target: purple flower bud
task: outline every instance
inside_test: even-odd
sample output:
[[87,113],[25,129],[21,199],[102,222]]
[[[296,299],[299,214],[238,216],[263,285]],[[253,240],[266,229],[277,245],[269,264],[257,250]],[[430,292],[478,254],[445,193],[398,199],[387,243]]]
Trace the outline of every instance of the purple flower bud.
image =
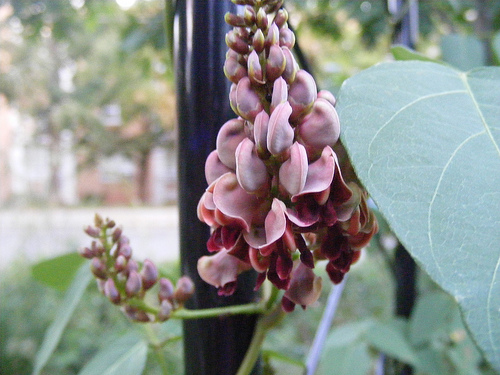
[[297,142],[295,142],[290,149],[290,158],[283,163],[280,168],[279,171],[280,184],[292,195],[297,194],[303,190],[307,178],[308,164],[307,153],[305,147]]
[[257,191],[270,180],[265,163],[258,157],[254,143],[246,137],[239,145],[236,151],[236,173],[240,186],[248,192],[252,193]]
[[279,39],[279,45],[282,47],[286,47],[290,49],[293,49],[296,40],[295,38],[295,34],[288,28],[283,28],[280,30]]
[[237,106],[236,96],[237,88],[237,84],[234,84],[234,82],[231,86],[229,95],[230,105],[232,110],[239,116],[239,112]]
[[233,57],[229,57],[228,59],[227,57],[224,66],[224,72],[226,76],[230,81],[234,83],[238,83],[241,78],[247,75],[247,71],[245,67],[240,64],[237,59]]
[[174,300],[176,300],[179,304],[183,304],[185,302],[191,297],[194,292],[194,284],[190,278],[186,276],[182,276],[177,282],[176,288],[174,294]]
[[[245,121],[240,118],[227,121],[220,129],[216,139],[217,153],[218,157],[223,164],[232,170],[236,169],[235,151],[241,141],[246,138],[245,129]],[[216,164],[208,166],[213,168]]]
[[295,80],[290,86],[288,99],[292,109],[292,113],[290,117],[290,122],[295,122],[305,115],[309,113],[317,97],[317,91],[316,84],[312,76],[304,70],[300,69],[296,74]]
[[289,103],[285,102],[277,106],[271,115],[269,121],[269,125],[267,137],[267,147],[271,154],[276,155],[283,153],[293,144],[294,135],[294,131],[289,122],[289,119],[292,109]]
[[160,278],[159,283],[159,285],[158,298],[160,302],[166,300],[172,301],[174,293],[174,287],[172,283],[169,279],[164,278]]
[[286,102],[288,97],[288,89],[286,81],[281,77],[279,77],[274,81],[273,88],[271,104],[271,114],[277,106],[282,103]]
[[136,261],[132,259],[130,259],[127,264],[126,270],[128,274],[129,273],[133,271],[138,271],[138,266]]
[[276,1],[268,1],[266,5],[264,6],[267,13],[273,13],[277,11],[283,4],[283,0],[278,0]]
[[279,29],[277,25],[273,23],[270,27],[266,37],[265,44],[266,48],[268,48],[274,45],[279,46]]
[[147,290],[151,288],[156,282],[158,279],[158,272],[157,268],[154,263],[150,260],[149,259],[145,259],[143,263],[143,269],[142,267],[141,273],[144,289]]
[[250,54],[248,58],[248,75],[253,84],[264,84],[265,82],[263,79],[263,73],[261,65],[259,60],[259,56],[255,50],[250,53]]
[[127,259],[127,260],[131,258],[132,254],[132,250],[129,244],[127,243],[120,246],[119,245],[118,256],[120,256],[121,255]]
[[257,27],[265,32],[268,29],[269,23],[268,17],[264,9],[262,8],[260,8],[257,13],[256,18],[256,23]]
[[112,240],[115,244],[119,240],[122,234],[122,229],[119,227],[117,227],[113,232],[112,236]]
[[97,277],[101,279],[106,279],[107,277],[107,269],[105,263],[100,259],[96,257],[94,257],[93,259],[92,257],[91,265],[90,265],[92,273]]
[[104,293],[105,295],[111,302],[115,304],[119,304],[121,301],[121,297],[119,292],[116,287],[114,282],[113,279],[109,278],[105,281],[104,288]]
[[279,45],[272,45],[269,51],[269,55],[267,59],[266,68],[266,78],[271,81],[273,81],[279,77],[283,72],[285,68],[286,64],[285,57],[281,48]]
[[247,77],[243,77],[239,82],[236,89],[236,103],[238,112],[240,116],[249,121],[253,122],[256,116],[263,108],[260,97],[252,88],[250,79]]
[[253,7],[246,5],[244,8],[243,16],[247,25],[250,26],[254,24],[256,19],[256,13]]
[[136,296],[141,292],[142,288],[142,283],[141,276],[136,272],[138,271],[130,271],[126,282],[125,289],[127,296],[130,297]]
[[115,221],[107,219],[106,220],[106,227],[110,229],[112,229],[116,225]]
[[326,90],[320,90],[318,93],[318,98],[321,98],[327,100],[334,108],[336,104],[336,99],[335,97],[330,91]]
[[298,63],[296,62],[295,58],[290,50],[286,47],[282,47],[282,50],[285,57],[286,63],[285,69],[284,70],[282,74],[282,76],[289,84],[293,83],[296,77],[296,74],[299,69]]
[[248,43],[234,30],[230,30],[226,35],[226,43],[228,47],[237,52],[241,54],[245,54],[248,53],[249,48]]
[[98,238],[99,237],[101,232],[99,228],[92,226],[89,225],[84,228],[84,232],[91,237],[96,238]]
[[140,310],[135,313],[134,320],[138,322],[146,323],[151,321],[150,317],[149,316],[146,312]]
[[91,259],[97,255],[98,254],[87,247],[83,247],[78,250],[78,251],[81,256],[88,259]]
[[287,13],[286,9],[283,8],[278,10],[275,17],[273,22],[281,29],[287,22],[288,20],[288,11]]
[[172,304],[167,300],[163,300],[160,305],[160,307],[157,315],[157,319],[162,322],[165,321],[170,318],[173,308]]
[[225,22],[231,26],[236,27],[241,27],[246,26],[246,22],[243,16],[241,16],[228,12],[225,15]]
[[258,29],[255,33],[253,37],[252,46],[253,44],[254,49],[257,53],[261,53],[264,49],[265,45],[265,37],[261,29]]
[[314,274],[312,270],[301,262],[298,262],[293,270],[288,290],[284,294],[285,297],[294,303],[304,307],[312,304],[317,301],[321,293],[322,285],[322,279]]
[[117,256],[117,258],[114,266],[116,271],[119,272],[125,270],[127,263],[127,258],[121,254]]

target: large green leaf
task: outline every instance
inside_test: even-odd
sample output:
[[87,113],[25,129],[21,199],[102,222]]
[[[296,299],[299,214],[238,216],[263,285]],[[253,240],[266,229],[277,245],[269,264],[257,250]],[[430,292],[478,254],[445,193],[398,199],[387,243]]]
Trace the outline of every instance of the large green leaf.
[[32,274],[35,279],[51,287],[59,290],[63,290],[67,289],[81,265],[85,260],[82,256],[75,252],[66,254],[45,260],[44,260],[36,264],[32,267]]
[[80,371],[79,375],[138,375],[142,374],[146,363],[147,355],[147,349],[148,345],[136,332],[132,332],[113,341],[105,347]]
[[55,318],[47,330],[45,334],[43,342],[36,355],[34,365],[33,375],[38,375],[46,364],[59,343],[64,330],[79,302],[92,277],[87,262],[81,266],[66,293],[62,304],[58,308]]
[[342,138],[359,177],[398,237],[429,274],[458,301],[475,339],[496,369],[500,368],[500,68],[480,68],[466,73],[441,65],[427,62],[411,61],[381,64],[362,72],[346,81],[341,90],[337,107],[343,130]]

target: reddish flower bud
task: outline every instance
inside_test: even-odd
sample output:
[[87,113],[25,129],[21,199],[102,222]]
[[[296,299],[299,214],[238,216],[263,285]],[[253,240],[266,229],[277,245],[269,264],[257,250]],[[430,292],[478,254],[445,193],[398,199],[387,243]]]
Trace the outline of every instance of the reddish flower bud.
[[261,29],[258,29],[255,33],[253,37],[252,46],[253,44],[254,49],[257,53],[261,53],[264,49],[265,45],[265,37]]
[[234,83],[238,83],[240,79],[247,75],[247,71],[245,67],[240,64],[237,59],[233,57],[229,57],[228,59],[227,57],[224,66],[224,72],[226,76],[230,81]]
[[251,85],[251,80],[247,77],[243,77],[239,82],[236,89],[236,104],[239,115],[245,119],[253,122],[258,113],[263,110],[263,105],[259,96],[254,90]]
[[279,46],[279,29],[276,24],[272,23],[268,31],[265,43],[266,48],[269,48],[274,45]]
[[317,97],[317,91],[316,84],[312,76],[304,70],[300,69],[296,74],[294,82],[290,85],[289,92],[289,97],[288,99],[292,108],[292,113],[290,117],[291,122],[295,122],[305,115],[309,113]]
[[287,22],[288,20],[288,12],[285,10],[287,9],[281,8],[283,9],[279,9],[276,14],[273,22],[281,29]]
[[149,259],[145,259],[143,263],[143,267],[141,271],[142,280],[145,291],[146,290],[150,289],[156,282],[158,279],[158,272],[157,268],[154,263],[150,260]]
[[272,113],[277,106],[282,103],[286,102],[288,97],[288,89],[286,81],[281,77],[278,77],[274,82],[273,86],[273,90],[271,104],[270,108]]
[[277,106],[271,115],[269,121],[269,125],[267,137],[267,149],[274,155],[280,154],[287,150],[293,143],[294,135],[294,131],[289,122],[289,119],[292,109],[289,103],[285,102]]
[[88,259],[91,259],[97,255],[98,254],[87,247],[83,247],[78,250],[78,251],[81,256]]
[[99,228],[92,226],[89,225],[84,228],[84,232],[91,237],[95,238],[99,238],[101,232]]
[[262,8],[260,8],[257,12],[256,19],[256,23],[257,27],[265,32],[268,29],[269,23],[268,17],[264,9]]
[[254,143],[246,137],[239,145],[236,151],[236,173],[240,186],[248,192],[256,192],[269,181],[269,177],[265,163],[258,157]]
[[[245,128],[245,121],[240,118],[236,119],[232,119],[226,122],[220,129],[217,136],[216,144],[218,157],[223,164],[234,171],[236,168],[236,162],[235,153],[236,149],[242,140],[246,139]],[[208,165],[208,159],[207,161],[206,167],[214,168],[217,163]],[[205,170],[207,174],[207,169],[205,169]]]
[[127,264],[127,260],[124,256],[120,254],[117,258],[114,266],[116,271],[119,272],[125,270]]
[[295,58],[290,50],[286,47],[282,47],[282,50],[285,57],[286,65],[285,63],[285,68],[282,74],[282,76],[286,81],[286,82],[290,84],[293,83],[296,77],[296,74],[299,69],[298,63],[296,62]]
[[336,99],[335,97],[330,91],[326,90],[320,90],[318,93],[318,98],[321,98],[327,100],[334,108],[336,104]]
[[226,42],[227,46],[238,53],[243,54],[244,54],[248,53],[249,49],[249,47],[247,43],[235,30],[230,30],[226,35]]
[[286,47],[290,49],[293,49],[296,40],[295,38],[295,34],[288,28],[281,28],[279,36],[279,45],[282,47]]
[[285,57],[281,48],[279,45],[272,45],[269,51],[269,55],[267,59],[266,68],[266,77],[269,81],[273,81],[279,77],[280,77],[284,70],[286,65]]
[[254,137],[258,154],[261,158],[265,158],[264,156],[269,154],[267,147],[267,136],[268,130],[269,116],[265,110],[262,110],[256,117],[254,123]]
[[259,56],[255,50],[253,51],[252,51],[248,57],[248,75],[253,84],[264,84],[265,82],[263,78],[263,73],[261,65],[259,60]]
[[160,302],[166,300],[172,301],[174,294],[174,287],[172,283],[169,279],[164,278],[160,278],[159,283],[159,285],[158,298]]
[[94,224],[97,228],[101,228],[101,225],[102,227],[104,221],[103,220],[102,216],[100,216],[97,212],[94,217]]
[[119,227],[117,227],[113,232],[112,236],[112,240],[115,244],[119,240],[122,234],[122,229]]
[[136,296],[141,292],[142,288],[142,283],[141,276],[136,272],[138,271],[131,271],[128,276],[127,281],[125,286],[125,290],[128,297],[131,297]]
[[256,19],[256,13],[253,7],[246,5],[244,9],[243,16],[247,25],[250,26],[254,24]]
[[183,276],[178,280],[174,294],[174,300],[178,302],[179,304],[183,304],[185,302],[191,297],[194,292],[194,284],[190,278],[186,276]]
[[246,22],[243,16],[238,15],[228,12],[227,11],[224,18],[226,23],[234,27],[241,27],[246,26]]
[[124,257],[128,260],[131,258],[132,254],[132,250],[129,244],[127,242],[126,244],[120,245],[119,248],[118,252],[118,256],[122,255]]
[[91,262],[91,265],[90,265],[92,273],[97,277],[101,279],[106,279],[107,277],[107,269],[105,263],[100,259],[96,257],[94,257]]
[[108,278],[104,284],[104,293],[107,298],[113,303],[118,305],[121,301],[121,297],[119,292],[116,287],[114,282],[112,278]]

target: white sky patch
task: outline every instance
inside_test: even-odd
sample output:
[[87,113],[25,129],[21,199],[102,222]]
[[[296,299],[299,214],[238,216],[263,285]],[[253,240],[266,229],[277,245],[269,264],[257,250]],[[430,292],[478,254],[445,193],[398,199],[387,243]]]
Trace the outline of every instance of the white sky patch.
[[117,4],[123,9],[126,10],[130,8],[135,4],[137,0],[116,0]]

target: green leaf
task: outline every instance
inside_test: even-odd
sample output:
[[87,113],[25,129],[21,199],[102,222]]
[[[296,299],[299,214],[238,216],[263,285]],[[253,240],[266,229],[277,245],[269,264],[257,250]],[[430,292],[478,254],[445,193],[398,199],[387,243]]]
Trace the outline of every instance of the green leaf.
[[328,375],[332,374],[339,375],[364,375],[368,374],[372,366],[372,361],[367,344],[362,342],[359,342],[349,346],[325,348],[317,373],[319,375]]
[[262,352],[263,356],[269,358],[277,360],[281,362],[287,363],[298,367],[305,368],[305,364],[301,361],[286,355],[280,352],[272,350],[262,350]]
[[401,361],[408,364],[417,364],[417,357],[401,329],[401,325],[396,323],[392,324],[389,322],[377,322],[369,328],[365,335],[369,344],[370,344],[381,352]]
[[425,61],[438,63],[445,64],[444,62],[437,60],[432,59],[419,52],[412,50],[404,46],[398,45],[394,45],[396,46],[391,47],[391,52],[396,60],[403,61],[410,60]]
[[46,332],[41,346],[36,355],[34,365],[33,375],[38,375],[45,365],[58,345],[63,332],[92,277],[86,262],[85,264],[81,266],[71,284],[65,295],[63,302],[59,308],[53,321]]
[[442,65],[425,62],[409,61],[382,64],[364,71],[345,82],[341,90],[337,107],[343,130],[342,138],[359,177],[400,240],[432,278],[458,301],[475,339],[496,369],[500,370],[500,123],[500,67],[483,68],[464,73]]
[[85,259],[77,253],[70,253],[39,262],[32,267],[32,276],[38,281],[48,286],[62,291],[68,288],[74,276]]
[[146,362],[148,345],[137,333],[133,332],[112,341],[109,345],[103,348],[79,373],[79,375],[93,375],[97,374],[104,375],[139,375],[143,372]]
[[376,321],[369,319],[357,322],[353,322],[344,324],[337,327],[332,330],[329,334],[325,344],[328,347],[336,347],[347,346],[351,345],[357,341],[361,340],[370,327],[374,325]]
[[470,35],[449,34],[442,37],[441,42],[442,60],[462,70],[467,70],[485,65],[486,59],[485,49],[481,41],[477,37]]

